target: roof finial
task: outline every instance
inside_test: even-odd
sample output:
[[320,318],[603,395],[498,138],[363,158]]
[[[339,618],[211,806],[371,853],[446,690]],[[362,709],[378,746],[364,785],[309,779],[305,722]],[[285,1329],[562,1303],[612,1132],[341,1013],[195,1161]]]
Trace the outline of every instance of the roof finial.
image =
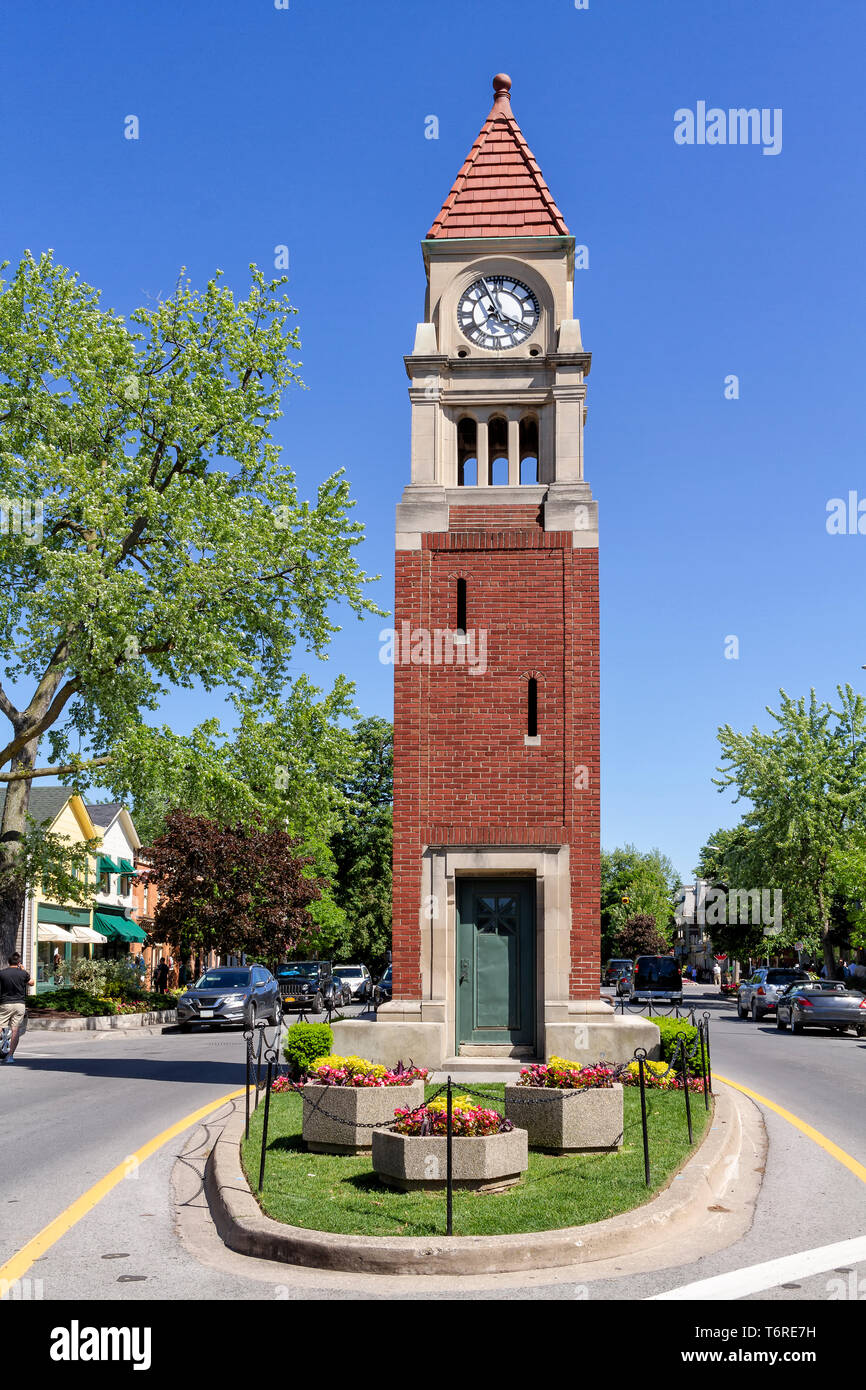
[[494,109],[500,109],[504,108],[510,111],[510,93],[512,81],[509,75],[504,73],[500,73],[493,77],[493,87],[495,92]]

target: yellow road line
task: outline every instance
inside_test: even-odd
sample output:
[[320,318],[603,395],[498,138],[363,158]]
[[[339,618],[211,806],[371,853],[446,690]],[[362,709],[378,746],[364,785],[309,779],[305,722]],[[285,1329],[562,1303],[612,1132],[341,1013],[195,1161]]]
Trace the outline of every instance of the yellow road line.
[[191,1113],[147,1142],[92,1186],[34,1237],[5,1264],[0,1267],[0,1298],[13,1282],[21,1278],[36,1260],[49,1249],[90,1211],[118,1184],[130,1174],[131,1166],[135,1168],[168,1142],[188,1128],[245,1093],[243,1088],[233,1091]]
[[748,1096],[757,1102],[766,1106],[807,1136],[866,1184],[866,1167],[816,1129],[788,1110],[762,1095],[714,1071],[713,1077]]

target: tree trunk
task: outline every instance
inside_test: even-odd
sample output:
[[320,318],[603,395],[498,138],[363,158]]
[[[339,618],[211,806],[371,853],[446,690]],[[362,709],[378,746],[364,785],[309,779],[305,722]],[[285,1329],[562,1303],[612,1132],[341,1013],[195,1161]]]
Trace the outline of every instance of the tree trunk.
[[[7,965],[10,956],[16,949],[17,938],[27,894],[27,886],[15,873],[18,844],[26,829],[26,818],[29,806],[31,781],[24,779],[7,784],[0,831],[0,965]],[[33,740],[14,757],[11,765],[13,771],[33,770],[39,740]]]

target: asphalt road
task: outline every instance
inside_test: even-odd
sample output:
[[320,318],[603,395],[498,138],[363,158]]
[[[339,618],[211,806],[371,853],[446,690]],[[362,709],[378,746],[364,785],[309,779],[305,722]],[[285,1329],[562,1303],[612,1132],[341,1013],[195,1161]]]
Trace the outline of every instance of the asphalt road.
[[[2,1194],[0,1198],[0,1265],[95,1182],[167,1127],[244,1083],[244,1041],[239,1032],[135,1032],[56,1035],[32,1031],[23,1039],[15,1066],[0,1071]],[[206,1131],[197,1125],[148,1158],[45,1252],[28,1271],[31,1294],[47,1298],[209,1299],[238,1300],[454,1298],[457,1281],[386,1281],[292,1270],[228,1253],[205,1222],[195,1192],[175,1211],[170,1198],[170,1178],[180,1155],[190,1174]],[[770,1146],[756,1217],[750,1232],[729,1249],[702,1256],[698,1242],[684,1242],[679,1267],[600,1278],[545,1274],[464,1281],[458,1286],[462,1299],[644,1299],[722,1274],[733,1276],[727,1297],[740,1298],[737,1271],[865,1234],[864,1182],[786,1120],[762,1105]],[[859,1162],[866,1164],[866,1040],[777,1033],[774,1023],[738,1022],[733,1006],[698,987],[688,997],[710,1013],[714,1070],[799,1116]],[[866,1260],[813,1275],[796,1273],[748,1298],[772,1300],[832,1299],[866,1295]]]

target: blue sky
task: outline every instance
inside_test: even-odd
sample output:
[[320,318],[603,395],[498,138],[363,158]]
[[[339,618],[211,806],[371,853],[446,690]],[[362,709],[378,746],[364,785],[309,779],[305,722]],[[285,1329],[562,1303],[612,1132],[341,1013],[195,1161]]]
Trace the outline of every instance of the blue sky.
[[[6,11],[0,75],[4,146],[0,239],[2,259],[50,246],[121,312],[173,287],[182,264],[200,284],[219,266],[240,291],[250,260],[271,268],[276,244],[290,246],[290,293],[299,310],[305,392],[289,397],[279,435],[305,496],[334,468],[346,467],[367,534],[362,566],[383,576],[375,596],[391,608],[394,505],[408,476],[409,413],[403,360],[424,307],[420,245],[491,105],[491,75],[510,72],[514,111],[575,237],[589,248],[589,269],[577,274],[576,309],[592,361],[585,469],[601,508],[603,842],[661,846],[688,875],[704,837],[738,815],[712,786],[718,724],[762,725],[779,688],[831,697],[838,682],[860,684],[865,652],[862,582],[866,535],[827,535],[827,500],[866,490],[863,460],[864,190],[862,74],[866,13],[856,0],[819,5],[801,0],[590,1],[585,11],[569,0],[445,0],[428,7],[396,0],[290,0],[286,11],[265,0],[63,4],[46,0]],[[758,146],[677,146],[673,112],[697,105],[783,109],[782,153],[766,157]],[[378,662],[378,622],[347,617],[319,683],[343,670],[354,679],[362,712],[391,714],[391,670]],[[165,704],[164,717],[180,730],[203,717],[201,699],[182,694]],[[126,115],[140,117],[140,140],[122,138]],[[724,399],[727,375],[739,376],[739,400]],[[425,140],[425,117],[439,117],[439,140]],[[725,659],[725,638],[739,638],[739,659]]]

